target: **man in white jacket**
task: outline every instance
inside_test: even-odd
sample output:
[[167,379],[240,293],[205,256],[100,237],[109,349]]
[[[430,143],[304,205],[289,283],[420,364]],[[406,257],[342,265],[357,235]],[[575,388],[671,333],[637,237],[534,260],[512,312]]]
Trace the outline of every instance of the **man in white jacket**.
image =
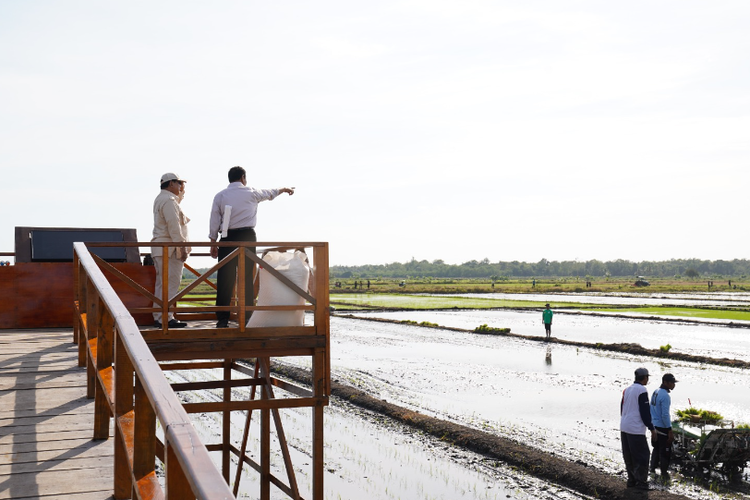
[[648,479],[650,452],[645,433],[646,429],[650,429],[652,440],[655,436],[655,430],[651,420],[651,415],[649,401],[646,386],[649,380],[649,371],[645,368],[637,368],[635,372],[635,382],[623,391],[621,403],[621,420],[620,424],[622,451],[627,473],[627,486],[645,490],[649,490]]
[[[151,247],[152,255],[156,272],[155,296],[161,299],[163,294],[162,277],[164,262],[163,250],[167,250],[168,262],[168,297],[170,298],[177,294],[181,281],[184,263],[188,256],[191,249],[184,244],[188,241],[187,224],[189,220],[181,210],[180,204],[185,192],[185,182],[176,173],[166,173],[161,178],[161,190],[155,199],[153,207],[154,223],[152,242],[178,242],[179,246],[171,247]],[[169,313],[167,319],[169,328],[183,328],[188,324],[176,320],[173,313]],[[162,312],[153,313],[155,327],[162,328]],[[159,307],[155,302],[153,307]]]

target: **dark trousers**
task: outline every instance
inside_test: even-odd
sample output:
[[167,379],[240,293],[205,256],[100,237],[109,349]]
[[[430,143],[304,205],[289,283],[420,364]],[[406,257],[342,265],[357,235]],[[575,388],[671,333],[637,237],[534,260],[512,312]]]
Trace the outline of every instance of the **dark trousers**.
[[654,446],[651,457],[651,467],[655,470],[658,464],[662,475],[668,473],[668,469],[671,461],[671,443],[669,443],[669,435],[670,428],[655,427],[657,434],[657,439],[656,446]]
[[638,435],[621,432],[621,440],[623,457],[626,467],[629,484],[646,484],[648,480],[649,464],[650,452],[647,440],[645,435]]
[[[217,279],[217,287],[216,306],[228,306],[233,296],[238,265],[238,258],[235,258],[218,270]],[[254,301],[254,289],[253,285],[254,267],[254,262],[246,257],[245,266],[245,305],[253,305]],[[226,238],[221,238],[220,242],[256,242],[256,234],[253,228],[246,228],[244,229],[229,230]],[[218,252],[219,261],[223,259],[237,247],[219,247]],[[229,311],[219,311],[216,314],[218,320],[228,320],[230,315]],[[250,251],[254,252],[255,248],[251,246]]]

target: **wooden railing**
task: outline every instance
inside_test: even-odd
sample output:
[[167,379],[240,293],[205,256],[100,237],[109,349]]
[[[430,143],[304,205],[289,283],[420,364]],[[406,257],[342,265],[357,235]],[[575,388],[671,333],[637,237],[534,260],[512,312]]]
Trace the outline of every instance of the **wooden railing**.
[[[89,397],[95,399],[94,439],[108,439],[110,418],[114,417],[115,459],[114,498],[227,499],[237,494],[242,468],[246,464],[260,473],[260,499],[270,499],[270,485],[275,486],[292,498],[301,499],[279,412],[282,408],[309,407],[313,409],[312,468],[312,500],[323,500],[323,411],[330,393],[328,274],[328,249],[326,243],[252,243],[253,247],[306,248],[313,251],[313,281],[310,292],[298,288],[247,248],[251,244],[231,243],[239,248],[173,297],[167,297],[167,286],[162,297],[156,297],[136,282],[129,285],[157,302],[157,307],[127,311],[100,269],[106,269],[125,282],[130,279],[88,251],[87,246],[149,246],[158,244],[142,243],[95,244],[74,243],[76,293],[74,337],[79,346],[79,364],[87,366]],[[239,321],[237,328],[191,328],[170,331],[165,320],[161,329],[139,329],[131,313],[159,310],[197,318],[226,309],[213,306],[179,306],[178,301],[229,260],[244,254],[306,299],[304,306],[244,306],[243,299],[231,308]],[[310,390],[273,378],[269,361],[272,356],[311,356],[313,385]],[[310,326],[247,328],[244,321],[249,310],[311,310],[315,323]],[[223,419],[220,443],[203,445],[188,416],[197,412],[219,412]],[[164,374],[165,370],[196,370],[220,367],[224,377],[216,381],[170,384]],[[222,389],[223,401],[181,404],[174,391]],[[270,468],[271,416],[287,473],[286,483],[272,474]],[[256,462],[246,454],[251,415],[256,410],[260,411],[260,461]],[[232,444],[230,419],[232,411],[247,411],[241,449]],[[232,400],[232,388],[251,387],[251,396],[245,401]],[[238,290],[244,290],[244,259],[239,258]],[[164,489],[156,474],[156,458],[164,464]],[[220,471],[212,462],[208,452],[221,452]],[[230,455],[239,457],[239,465],[233,476],[230,472]],[[287,392],[291,397],[275,399],[274,387]],[[232,379],[233,371],[251,378]],[[211,246],[207,243],[190,243],[192,247]],[[246,359],[254,360],[254,370],[245,363]],[[157,435],[157,421],[163,431],[163,436]],[[234,492],[228,486],[234,476]]]

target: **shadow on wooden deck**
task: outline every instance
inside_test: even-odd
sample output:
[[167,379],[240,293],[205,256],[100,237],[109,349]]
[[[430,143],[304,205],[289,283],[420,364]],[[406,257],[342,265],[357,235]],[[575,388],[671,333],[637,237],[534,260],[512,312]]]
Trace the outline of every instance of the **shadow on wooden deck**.
[[77,348],[73,342],[72,329],[0,330],[0,499],[49,499],[102,500],[112,498],[113,484],[113,440],[93,441],[93,400],[86,399],[86,369],[77,367]]

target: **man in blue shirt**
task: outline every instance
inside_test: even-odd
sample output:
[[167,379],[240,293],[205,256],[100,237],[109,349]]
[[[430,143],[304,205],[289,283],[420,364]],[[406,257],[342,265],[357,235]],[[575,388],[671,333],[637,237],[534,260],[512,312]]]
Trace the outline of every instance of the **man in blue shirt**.
[[674,441],[670,412],[671,400],[670,391],[674,389],[677,381],[672,373],[665,373],[662,378],[662,383],[660,387],[653,392],[650,402],[650,411],[653,424],[656,430],[656,443],[651,442],[654,446],[651,458],[651,471],[655,473],[657,464],[659,465],[661,475],[664,480],[669,480],[668,468],[670,463],[672,442]]

